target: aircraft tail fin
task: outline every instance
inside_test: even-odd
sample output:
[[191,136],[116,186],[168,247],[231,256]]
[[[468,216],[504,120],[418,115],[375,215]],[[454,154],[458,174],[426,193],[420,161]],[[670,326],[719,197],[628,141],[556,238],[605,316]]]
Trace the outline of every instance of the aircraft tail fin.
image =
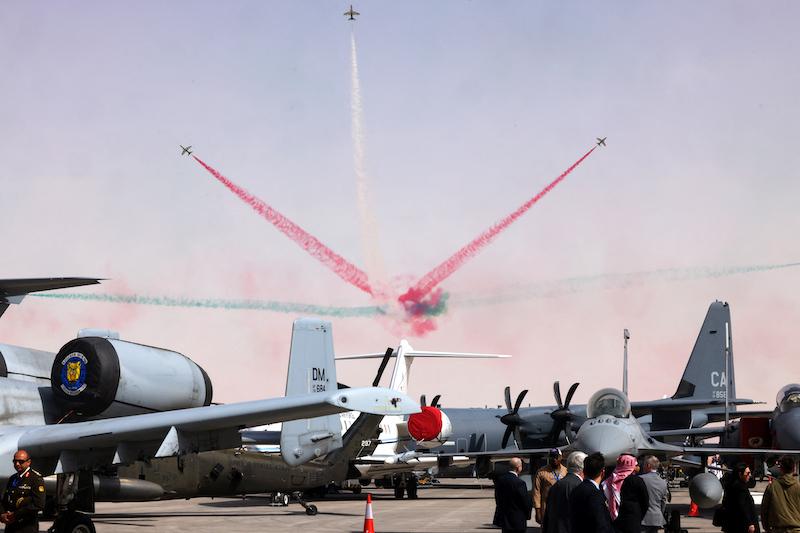
[[732,399],[736,398],[733,358],[730,310],[728,303],[716,301],[710,305],[678,387],[672,398],[685,398],[724,399],[726,394],[726,378],[728,386],[728,397]]
[[[286,392],[286,396],[325,392],[334,392],[338,389],[333,345],[332,328],[330,322],[314,319],[305,318],[296,320],[293,324]],[[281,431],[281,453],[285,462],[290,465],[295,466],[324,455],[342,446],[340,418],[338,414],[321,417],[284,422]]]
[[67,278],[36,278],[8,279],[0,280],[0,316],[3,314],[10,304],[19,304],[26,295],[35,292],[88,285],[97,284],[102,280],[98,278],[87,278],[69,277]]

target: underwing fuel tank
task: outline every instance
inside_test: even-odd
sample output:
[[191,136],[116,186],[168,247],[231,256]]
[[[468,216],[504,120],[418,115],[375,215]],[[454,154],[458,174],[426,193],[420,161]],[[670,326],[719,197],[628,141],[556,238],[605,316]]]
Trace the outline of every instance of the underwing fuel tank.
[[50,375],[52,392],[65,413],[72,412],[79,420],[98,416],[103,418],[210,405],[212,398],[212,387],[210,379],[203,369],[186,356],[173,351],[120,340],[114,332],[107,332],[108,337],[90,336],[96,331],[90,331],[88,336],[81,336],[68,342],[61,348],[52,364]]
[[[114,502],[133,502],[158,500],[164,495],[164,489],[158,484],[150,481],[133,478],[122,478],[110,476],[93,475],[94,497],[95,501]],[[57,494],[57,476],[45,476],[45,489],[47,494]]]

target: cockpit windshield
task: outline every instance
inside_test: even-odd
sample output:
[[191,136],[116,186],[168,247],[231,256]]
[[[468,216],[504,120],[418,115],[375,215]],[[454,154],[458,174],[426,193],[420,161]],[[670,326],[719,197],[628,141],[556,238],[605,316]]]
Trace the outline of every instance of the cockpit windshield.
[[781,412],[785,412],[796,407],[800,406],[800,384],[795,383],[784,386],[778,393],[776,399],[777,406]]
[[630,403],[627,397],[623,392],[613,388],[606,388],[594,393],[587,405],[587,415],[591,418],[595,418],[602,415],[609,415],[618,418],[627,418],[630,414]]

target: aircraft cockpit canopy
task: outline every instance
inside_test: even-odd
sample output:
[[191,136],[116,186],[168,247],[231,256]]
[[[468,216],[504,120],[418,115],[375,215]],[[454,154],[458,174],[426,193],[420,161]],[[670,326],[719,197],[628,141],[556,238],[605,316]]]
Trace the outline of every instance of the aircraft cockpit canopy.
[[776,397],[776,404],[781,412],[785,412],[793,408],[800,406],[800,384],[795,383],[784,386],[778,393]]
[[630,415],[631,409],[630,402],[626,395],[620,390],[612,388],[606,388],[598,391],[592,395],[587,405],[587,414],[589,418],[595,418],[602,415],[609,415],[618,418],[626,418]]

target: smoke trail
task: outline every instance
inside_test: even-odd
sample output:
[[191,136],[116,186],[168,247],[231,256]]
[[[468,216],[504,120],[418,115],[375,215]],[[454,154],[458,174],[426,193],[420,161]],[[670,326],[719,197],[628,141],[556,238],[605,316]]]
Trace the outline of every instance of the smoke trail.
[[263,300],[194,299],[196,298],[161,296],[157,297],[138,295],[91,294],[81,293],[40,293],[30,295],[31,297],[127,304],[188,308],[202,308],[236,310],[253,310],[305,314],[320,316],[329,316],[341,318],[354,317],[372,317],[385,314],[384,309],[378,306],[348,307],[321,306],[309,304]]
[[371,208],[369,182],[366,167],[363,112],[355,35],[351,30],[351,128],[357,199],[361,228],[362,245],[366,264],[366,270],[373,284],[382,285],[385,278],[385,271],[378,244],[377,225],[377,220]]
[[218,180],[270,223],[305,250],[313,257],[326,266],[342,279],[352,285],[371,295],[374,294],[368,280],[367,274],[332,250],[286,217],[254,195],[235,184],[216,170],[205,163],[196,156],[191,156]]
[[458,306],[496,305],[538,298],[555,297],[592,290],[604,290],[625,289],[651,283],[668,283],[725,277],[740,274],[763,272],[800,266],[799,262],[792,263],[722,267],[702,267],[679,269],[668,269],[618,274],[604,274],[592,276],[576,277],[538,283],[512,286],[480,293],[452,295],[449,303]]
[[565,178],[596,149],[596,145],[537,194],[509,215],[492,226],[472,241],[460,249],[453,255],[424,276],[412,287],[399,297],[399,301],[404,304],[408,302],[418,302],[428,294],[431,290],[461,267],[465,262],[477,254],[498,235],[526,212]]

